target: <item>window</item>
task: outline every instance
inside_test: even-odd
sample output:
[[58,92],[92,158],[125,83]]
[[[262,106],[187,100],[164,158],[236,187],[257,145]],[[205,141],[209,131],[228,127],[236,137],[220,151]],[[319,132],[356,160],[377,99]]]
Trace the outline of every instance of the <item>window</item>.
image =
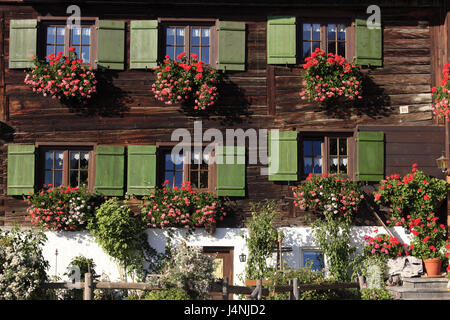
[[203,23],[189,25],[165,24],[163,29],[164,35],[164,49],[165,55],[168,55],[171,59],[175,59],[180,53],[185,52],[186,54],[193,53],[197,55],[198,59],[208,64],[213,63],[213,53],[212,38],[213,30],[212,25]]
[[320,271],[325,268],[324,258],[323,256],[323,252],[318,249],[311,249],[307,248],[309,249],[301,249],[301,266],[303,267],[310,266],[311,270]]
[[42,37],[44,40],[45,46],[41,50],[42,57],[46,57],[47,61],[50,54],[57,54],[60,52],[67,56],[69,47],[74,47],[78,58],[82,59],[85,64],[92,64],[95,58],[95,48],[93,39],[95,30],[94,25],[94,21],[83,21],[80,26],[71,28],[61,21],[44,21],[43,24]]
[[327,53],[331,53],[338,54],[344,57],[347,57],[348,50],[346,42],[348,33],[346,24],[338,23],[323,24],[319,23],[301,23],[302,33],[301,31],[302,37],[301,43],[302,49],[302,61],[309,56],[318,48],[322,49]]
[[38,168],[40,173],[39,178],[42,185],[64,186],[79,187],[84,186],[91,188],[90,180],[92,168],[92,148],[70,147],[71,148],[55,147],[41,147],[39,150],[40,160]]
[[322,173],[332,174],[351,175],[350,156],[351,138],[346,136],[335,136],[313,137],[304,137],[301,142],[302,148],[301,150],[302,154],[300,158],[302,162],[301,166],[303,175],[304,176],[311,174],[324,174]]
[[[164,180],[169,181],[169,187],[181,187],[184,181],[190,181],[192,188],[199,189],[212,189],[214,164],[209,165],[208,162],[210,155],[193,149],[185,152],[185,154],[180,153],[173,156],[170,148],[165,148],[162,153],[163,163],[162,173],[161,175]],[[190,162],[185,160],[190,159]]]

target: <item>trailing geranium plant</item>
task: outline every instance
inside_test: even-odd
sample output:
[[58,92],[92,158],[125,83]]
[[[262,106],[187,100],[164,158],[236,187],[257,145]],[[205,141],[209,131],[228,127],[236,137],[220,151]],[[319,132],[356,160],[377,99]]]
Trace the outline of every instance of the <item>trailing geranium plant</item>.
[[398,174],[394,174],[381,181],[378,190],[374,192],[375,202],[389,208],[390,219],[386,222],[392,226],[399,226],[408,227],[407,219],[423,218],[431,212],[435,212],[441,201],[447,196],[448,186],[446,181],[428,176],[424,172],[417,169],[418,165],[413,163],[412,168],[412,172],[402,177]]
[[443,78],[440,85],[432,88],[432,91],[434,100],[433,109],[433,113],[438,119],[443,118],[449,120],[449,112],[450,96],[449,92],[450,88],[449,77],[449,72],[450,64],[448,63],[444,65],[443,72]]
[[26,200],[29,205],[27,212],[31,216],[27,217],[33,225],[42,227],[46,230],[57,231],[74,231],[84,229],[89,221],[94,215],[95,199],[95,195],[89,192],[83,187],[79,188],[65,187],[55,187],[48,185],[42,191],[28,196]]
[[363,250],[363,254],[367,257],[371,257],[380,259],[384,260],[386,259],[409,255],[408,246],[407,244],[400,242],[398,238],[385,234],[380,234],[373,237],[367,235],[364,237],[365,243]]
[[222,220],[227,214],[226,210],[217,196],[209,191],[205,191],[192,189],[190,182],[184,182],[181,187],[168,187],[169,181],[165,180],[163,187],[158,187],[152,191],[151,195],[144,198],[144,203],[141,207],[141,211],[149,228],[161,228],[180,227],[193,230],[197,227],[205,226],[205,224],[215,224],[218,220]]
[[26,75],[24,82],[32,87],[34,92],[66,102],[70,101],[85,104],[92,96],[97,91],[96,86],[97,82],[92,67],[83,66],[83,59],[78,59],[74,47],[69,47],[69,56],[64,56],[60,51],[57,55],[51,54],[47,57],[49,61],[42,61],[37,57],[32,57],[35,66]]
[[317,48],[310,57],[306,58],[303,67],[305,71],[304,76],[304,80],[306,88],[300,93],[303,100],[313,101],[321,103],[332,102],[338,100],[355,101],[362,98],[361,72],[357,66],[349,62],[343,57],[337,54],[330,53],[327,55],[324,51]]
[[152,86],[152,90],[154,97],[168,105],[179,103],[193,103],[193,110],[204,110],[214,105],[218,98],[218,93],[217,86],[219,76],[217,71],[208,66],[202,61],[198,60],[196,54],[191,53],[191,59],[183,52],[176,57],[179,61],[171,59],[167,54],[163,63],[153,69],[156,75],[156,81]]
[[356,212],[361,201],[364,197],[362,191],[357,183],[347,178],[325,174],[317,175],[310,174],[306,179],[306,181],[298,186],[293,187],[293,194],[296,199],[293,204],[303,210],[307,209],[311,209],[321,214],[329,214],[349,218]]

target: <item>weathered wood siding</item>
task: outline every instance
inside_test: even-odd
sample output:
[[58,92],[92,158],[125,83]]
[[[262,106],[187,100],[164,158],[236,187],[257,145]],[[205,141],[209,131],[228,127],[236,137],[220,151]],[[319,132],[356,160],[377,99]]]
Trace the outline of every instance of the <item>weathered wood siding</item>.
[[[433,23],[439,27],[442,21],[431,21],[429,17],[436,17],[441,8],[421,7],[385,8],[382,13],[384,28],[384,64],[382,68],[364,71],[370,84],[366,97],[367,104],[358,110],[321,110],[315,104],[301,102],[300,95],[302,80],[300,67],[268,66],[266,62],[266,16],[287,14],[302,17],[354,17],[365,14],[365,7],[332,8],[328,13],[324,8],[302,7],[275,7],[186,5],[177,10],[169,5],[132,5],[111,3],[107,5],[82,4],[82,14],[86,16],[99,16],[103,19],[118,19],[128,22],[133,19],[153,19],[157,17],[212,18],[234,21],[245,21],[247,26],[247,71],[226,73],[226,85],[219,114],[203,119],[203,129],[214,128],[279,128],[335,130],[344,128],[355,129],[357,125],[427,126],[433,124],[431,109],[431,84],[434,77],[432,63],[438,37],[432,37]],[[4,122],[2,143],[69,142],[95,142],[101,144],[151,144],[170,141],[172,131],[177,128],[193,129],[194,118],[180,112],[178,106],[167,106],[154,100],[150,90],[154,77],[150,71],[129,70],[105,73],[104,78],[114,89],[102,95],[103,101],[91,113],[71,111],[57,101],[36,95],[23,84],[24,71],[7,69],[10,19],[36,18],[41,15],[65,16],[66,5],[26,5],[0,4],[0,15],[5,18],[0,25],[3,55],[1,75],[0,86],[1,115]],[[410,166],[413,162],[424,163],[430,170],[439,142],[429,146],[425,133],[421,137],[413,126],[404,136],[388,132],[389,144],[387,160],[388,166],[387,174]],[[247,170],[247,198],[236,202],[236,207],[241,214],[227,221],[227,226],[238,226],[247,215],[248,203],[290,196],[289,186],[282,183],[273,183],[260,174],[260,165],[248,165]],[[17,221],[23,222],[26,207],[21,199],[6,197],[6,146],[0,147],[0,215],[5,212],[7,224]],[[295,213],[288,200],[283,207],[284,216],[279,222],[284,225],[303,225],[302,214]],[[408,139],[409,147],[416,153],[405,155],[394,150],[402,150],[403,139]],[[409,113],[400,114],[399,106],[409,106]],[[125,41],[130,42],[128,29]]]

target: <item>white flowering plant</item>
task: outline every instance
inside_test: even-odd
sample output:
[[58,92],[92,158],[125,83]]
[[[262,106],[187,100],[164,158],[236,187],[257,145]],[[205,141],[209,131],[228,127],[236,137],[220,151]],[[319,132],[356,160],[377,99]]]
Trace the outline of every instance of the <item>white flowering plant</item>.
[[164,265],[162,275],[158,277],[149,276],[147,281],[153,284],[166,288],[171,288],[176,287],[184,290],[193,299],[206,299],[207,297],[209,286],[215,279],[214,275],[215,265],[213,256],[205,255],[201,247],[187,246],[184,242],[175,248],[171,248]]
[[21,231],[16,227],[11,230],[5,230],[0,233],[0,300],[26,300],[45,299],[46,293],[42,288],[42,284],[48,280],[46,271],[50,265],[44,258],[42,252],[42,246],[47,239],[44,233],[30,230],[25,230]]
[[38,193],[27,196],[26,200],[29,206],[27,210],[29,214],[27,218],[35,226],[42,226],[45,230],[58,231],[74,231],[84,229],[92,217],[93,219],[96,199],[95,195],[87,191],[85,187],[75,188],[69,187],[54,187],[48,184],[43,190]]

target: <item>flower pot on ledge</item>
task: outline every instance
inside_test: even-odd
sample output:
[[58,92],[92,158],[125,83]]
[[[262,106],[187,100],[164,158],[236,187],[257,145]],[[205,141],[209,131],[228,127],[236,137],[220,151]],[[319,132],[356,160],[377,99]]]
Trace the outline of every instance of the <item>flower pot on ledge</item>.
[[435,276],[439,276],[441,275],[442,259],[436,258],[432,258],[434,259],[423,259],[424,264],[427,275],[432,277]]

